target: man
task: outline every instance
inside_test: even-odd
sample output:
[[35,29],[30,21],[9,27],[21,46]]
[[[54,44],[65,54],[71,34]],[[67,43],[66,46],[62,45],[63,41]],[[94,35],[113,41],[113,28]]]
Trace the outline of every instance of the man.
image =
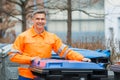
[[32,15],[33,26],[29,29],[26,31],[20,34],[16,39],[13,45],[12,49],[9,54],[10,58],[10,59],[12,62],[16,62],[20,64],[21,64],[19,68],[18,67],[19,75],[19,80],[30,80],[34,79],[35,76],[32,73],[29,68],[29,65],[31,65],[32,61],[38,61],[43,58],[49,58],[51,57],[51,53],[53,49],[60,57],[67,59],[81,61],[90,61],[90,59],[86,58],[84,58],[84,56],[69,49],[68,46],[62,43],[61,39],[54,34],[46,31],[44,28],[44,27],[46,23],[46,14],[44,10],[37,10],[39,11],[35,11]]

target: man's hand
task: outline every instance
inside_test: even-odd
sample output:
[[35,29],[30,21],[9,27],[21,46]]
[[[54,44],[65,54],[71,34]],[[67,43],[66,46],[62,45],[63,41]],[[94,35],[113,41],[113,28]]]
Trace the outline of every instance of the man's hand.
[[82,61],[85,62],[91,62],[91,59],[87,58],[83,58]]
[[39,66],[40,64],[40,62],[41,58],[37,57],[33,57],[31,60],[32,67],[33,66]]

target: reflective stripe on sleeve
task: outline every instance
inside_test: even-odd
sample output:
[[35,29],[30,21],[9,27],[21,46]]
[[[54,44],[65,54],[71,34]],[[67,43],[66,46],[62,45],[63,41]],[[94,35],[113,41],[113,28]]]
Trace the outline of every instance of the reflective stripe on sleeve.
[[15,49],[11,49],[11,51],[9,52],[16,53],[22,53],[20,51]]
[[9,58],[11,58],[17,54],[15,53],[13,53],[9,55]]
[[59,55],[66,46],[67,45],[63,44],[62,45],[58,50],[57,54]]
[[19,53],[20,54],[22,53],[20,51],[15,49],[11,49],[10,53],[11,52],[11,54],[9,56],[9,58],[11,58],[15,55]]
[[72,50],[68,48],[64,53],[62,57],[65,58],[69,51],[70,51]]

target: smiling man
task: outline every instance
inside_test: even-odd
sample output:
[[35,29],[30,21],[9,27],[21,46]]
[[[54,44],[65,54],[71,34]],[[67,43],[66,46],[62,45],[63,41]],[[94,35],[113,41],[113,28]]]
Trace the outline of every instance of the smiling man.
[[75,51],[69,49],[68,46],[63,43],[62,42],[60,38],[56,35],[52,33],[48,32],[44,29],[44,27],[46,23],[46,12],[43,10],[38,10],[34,12],[33,12],[32,16],[33,26],[31,28],[24,32],[19,35],[18,36],[13,44],[12,50],[9,52],[10,60],[13,62],[19,63],[20,65],[19,69],[18,67],[19,75],[19,80],[31,80],[35,79],[35,77],[32,73],[29,68],[29,65],[33,64],[31,63],[36,61],[38,62],[41,60],[39,59],[46,58],[50,58],[51,56],[52,51],[53,49],[56,53],[57,54],[61,57],[67,59],[81,61],[90,61],[90,59],[86,58],[84,58],[84,56],[76,52],[73,52]]

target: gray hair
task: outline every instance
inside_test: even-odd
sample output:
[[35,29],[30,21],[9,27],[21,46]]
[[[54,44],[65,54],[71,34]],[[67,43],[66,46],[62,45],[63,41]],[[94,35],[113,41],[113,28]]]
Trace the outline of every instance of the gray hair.
[[39,10],[37,10],[32,13],[32,17],[36,14],[41,14],[41,13],[46,15],[46,11],[43,9]]

